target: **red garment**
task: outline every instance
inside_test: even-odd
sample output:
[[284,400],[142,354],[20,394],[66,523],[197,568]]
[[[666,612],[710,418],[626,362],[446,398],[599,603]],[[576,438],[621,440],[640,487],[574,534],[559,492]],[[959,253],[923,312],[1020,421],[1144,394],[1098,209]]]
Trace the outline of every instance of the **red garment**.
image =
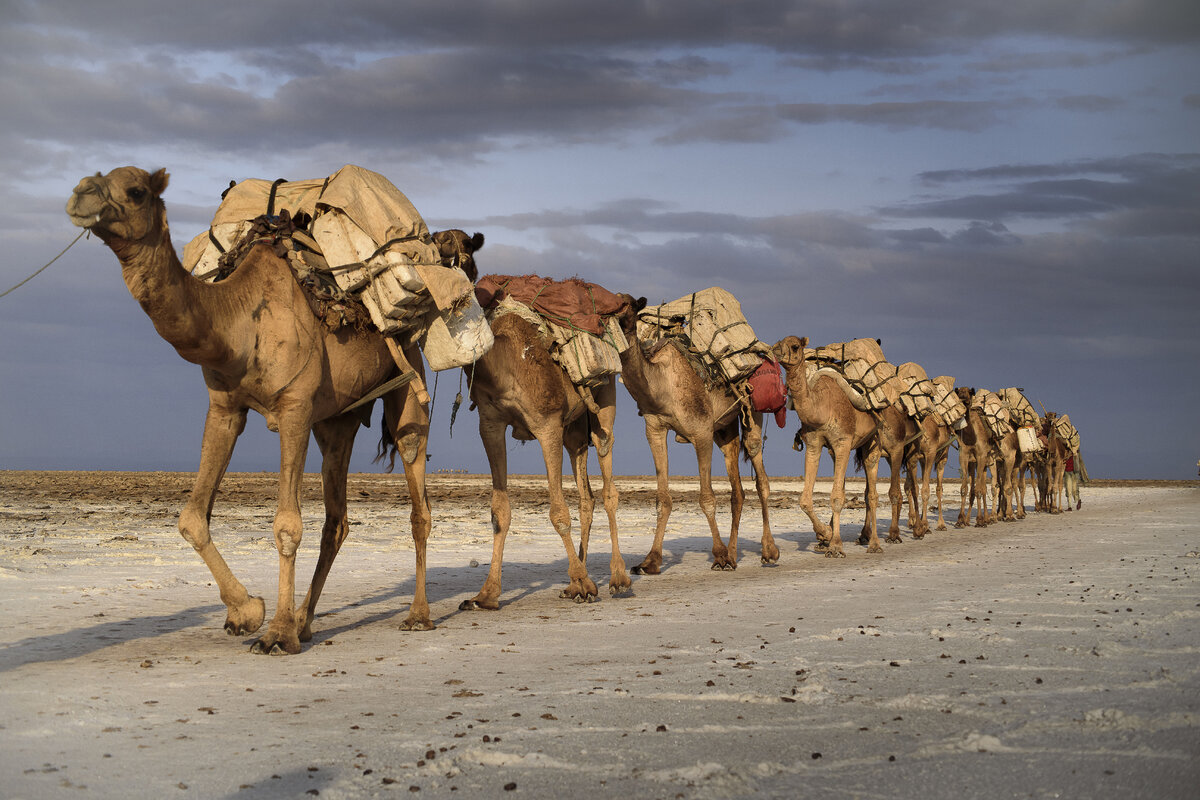
[[1073,456],[1068,456],[1065,463],[1065,472],[1074,472]]
[[783,428],[786,423],[786,390],[781,375],[779,363],[770,357],[764,357],[763,362],[748,379],[751,390],[751,401],[755,410],[766,413],[774,413],[778,427]]
[[483,309],[489,309],[507,296],[530,307],[554,324],[569,328],[582,330],[597,336],[604,335],[603,317],[614,315],[621,310],[623,303],[618,296],[598,285],[574,278],[558,281],[533,275],[520,276],[486,275],[478,280],[475,291],[477,299]]

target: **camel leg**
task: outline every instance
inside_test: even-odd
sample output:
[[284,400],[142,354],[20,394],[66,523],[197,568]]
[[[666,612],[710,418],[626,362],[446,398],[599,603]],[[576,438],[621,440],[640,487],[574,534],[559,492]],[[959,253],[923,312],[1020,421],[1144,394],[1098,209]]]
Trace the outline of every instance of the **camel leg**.
[[495,610],[499,608],[499,599],[502,587],[502,568],[504,545],[511,521],[511,510],[507,489],[507,454],[505,443],[506,423],[486,416],[486,406],[479,406],[479,432],[489,463],[492,481],[491,518],[493,533],[492,556],[488,574],[481,589],[474,598],[463,601],[460,605],[460,610],[488,609]]
[[228,609],[224,629],[229,635],[246,636],[260,629],[265,617],[265,604],[263,598],[249,595],[241,582],[234,576],[210,536],[210,519],[217,489],[227,468],[237,439],[246,424],[245,409],[227,409],[210,402],[204,429],[199,468],[186,505],[181,513],[178,525],[181,536],[192,546],[205,562],[218,586],[220,598]]
[[251,652],[258,654],[297,654],[301,649],[295,611],[295,557],[302,538],[302,526],[299,497],[309,437],[312,429],[308,407],[298,404],[279,418],[280,458],[280,471],[278,504],[273,526],[276,545],[279,555],[278,599],[274,616],[269,623],[267,632],[252,644]]
[[976,515],[976,527],[986,527],[990,519],[990,512],[988,504],[988,474],[986,462],[983,458],[975,458],[975,475],[972,486],[972,492],[979,505]]
[[[736,551],[726,546],[721,537],[716,518],[716,500],[712,485],[712,450],[714,442],[710,431],[685,433],[692,443],[696,452],[700,487],[699,496],[699,505],[708,523],[713,543],[712,550],[714,561],[711,568],[715,570],[736,570]],[[735,508],[740,517],[740,505]],[[731,535],[735,547],[736,542]]]
[[[403,465],[410,501],[410,528],[414,543],[415,557],[414,592],[409,612],[399,627],[405,631],[427,631],[435,628],[430,616],[426,582],[427,560],[427,545],[432,523],[431,509],[426,488],[426,456],[429,428],[429,405],[421,400],[421,393],[411,384],[405,390],[384,396],[385,424],[395,419],[393,433]],[[409,361],[423,378],[423,371],[419,354],[408,352]]]
[[948,454],[937,461],[936,470],[936,494],[938,510],[937,523],[936,530],[941,531],[947,530],[946,524],[943,514],[943,502],[944,474],[946,466],[948,462]]
[[[590,602],[598,597],[598,590],[594,582],[588,577],[585,565],[574,548],[571,537],[571,518],[562,490],[562,473],[564,444],[562,427],[547,426],[540,430],[533,431],[542,448],[550,497],[549,517],[552,525],[560,536],[567,554],[569,583],[559,596],[579,602]],[[586,482],[586,465],[583,470],[583,478]]]
[[763,440],[762,431],[762,415],[757,412],[752,417],[752,424],[743,431],[743,446],[750,458],[755,477],[756,491],[760,502],[763,525],[763,531],[761,539],[761,561],[765,565],[778,563],[780,552],[771,533],[769,515],[770,486],[762,455]]
[[[826,552],[826,557],[845,557],[842,540],[840,536],[840,514],[845,502],[845,485],[846,473],[850,456],[850,448],[848,442],[839,444],[833,451],[834,469],[833,484],[830,497],[831,508],[830,535]],[[806,461],[806,480],[807,482],[808,463]],[[809,455],[811,459],[812,451],[810,447]],[[814,471],[817,466],[813,464]]]
[[881,452],[877,444],[873,444],[870,448],[864,461],[864,471],[866,478],[866,487],[867,507],[866,514],[867,522],[864,530],[868,536],[867,543],[868,553],[882,553],[883,549],[880,544],[877,535],[877,522],[879,498],[877,489],[878,475],[878,469]]
[[347,475],[354,439],[359,423],[355,416],[340,416],[313,425],[313,433],[323,456],[322,467],[322,482],[326,517],[322,532],[319,555],[309,590],[301,607],[297,609],[298,638],[302,642],[310,641],[312,637],[311,625],[315,616],[315,609],[333,563],[349,532],[347,509]]
[[636,574],[659,574],[661,569],[663,542],[667,525],[672,508],[672,503],[669,487],[669,466],[667,446],[668,428],[650,417],[645,418],[645,432],[655,466],[657,487],[656,492],[656,529],[651,549],[640,564],[631,569]]
[[899,521],[902,508],[901,471],[898,458],[888,458],[890,477],[888,495],[891,506],[891,519],[886,540],[890,543],[903,543],[900,534],[900,525]]
[[813,497],[813,492],[822,448],[822,444],[814,439],[813,441],[805,440],[806,449],[805,458],[804,487],[800,502],[802,509],[809,518],[814,531],[817,552],[826,551],[832,538],[832,530],[816,515]]
[[[745,494],[742,486],[738,460],[741,448],[735,429],[721,431],[715,441],[722,452],[731,489],[731,525],[729,538],[724,553],[724,562],[721,562],[717,545],[721,540],[714,526],[714,562],[711,569],[737,569],[737,545],[741,513],[744,507]],[[714,516],[713,520],[715,525],[715,494],[714,497]],[[702,487],[702,506],[704,496]],[[711,460],[709,473],[711,477]]]
[[616,596],[630,591],[632,586],[620,549],[616,514],[618,503],[618,492],[613,476],[612,456],[616,410],[616,385],[614,380],[593,393],[599,408],[599,414],[592,432],[593,443],[596,448],[602,480],[602,496],[610,531],[610,594]]

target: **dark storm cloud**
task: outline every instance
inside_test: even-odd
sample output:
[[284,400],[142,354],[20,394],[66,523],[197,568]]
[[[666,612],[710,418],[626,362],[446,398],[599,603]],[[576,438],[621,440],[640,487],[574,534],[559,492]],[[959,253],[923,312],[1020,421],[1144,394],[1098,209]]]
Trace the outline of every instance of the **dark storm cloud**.
[[400,43],[408,49],[477,46],[516,48],[578,46],[710,46],[750,44],[782,51],[884,56],[923,53],[952,41],[1033,34],[1085,39],[1169,42],[1194,41],[1200,34],[1200,10],[1192,0],[1080,0],[1071,3],[1022,0],[973,6],[968,14],[957,0],[898,3],[879,0],[777,1],[678,0],[647,3],[640,0],[613,0],[603,3],[566,3],[556,0],[445,3],[441,0],[344,0],[338,3],[305,6],[289,2],[213,2],[182,5],[145,0],[61,5],[27,1],[6,4],[10,24],[75,28],[112,43],[157,42],[164,46],[220,50],[254,49],[266,46],[338,43],[350,47],[368,47]]

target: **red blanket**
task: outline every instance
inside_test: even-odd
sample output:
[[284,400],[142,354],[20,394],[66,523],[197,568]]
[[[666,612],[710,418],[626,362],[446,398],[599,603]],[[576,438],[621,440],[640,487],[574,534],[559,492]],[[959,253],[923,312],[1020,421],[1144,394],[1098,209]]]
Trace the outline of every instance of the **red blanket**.
[[558,281],[533,275],[520,276],[486,275],[478,280],[475,291],[480,306],[488,310],[506,296],[530,306],[550,322],[564,327],[582,330],[597,336],[604,335],[603,318],[618,313],[623,304],[619,297],[596,284],[574,278]]

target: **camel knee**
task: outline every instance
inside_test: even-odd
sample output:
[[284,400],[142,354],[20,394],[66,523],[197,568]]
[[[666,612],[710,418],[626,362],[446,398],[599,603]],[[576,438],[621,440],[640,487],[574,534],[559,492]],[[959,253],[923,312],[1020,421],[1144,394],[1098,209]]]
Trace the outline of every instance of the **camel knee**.
[[208,546],[211,542],[208,522],[206,517],[189,508],[183,511],[178,522],[178,528],[182,537],[198,552]]
[[279,512],[276,516],[274,524],[274,535],[278,551],[281,556],[287,558],[293,558],[300,544],[302,533],[302,524],[300,515],[295,512]]

